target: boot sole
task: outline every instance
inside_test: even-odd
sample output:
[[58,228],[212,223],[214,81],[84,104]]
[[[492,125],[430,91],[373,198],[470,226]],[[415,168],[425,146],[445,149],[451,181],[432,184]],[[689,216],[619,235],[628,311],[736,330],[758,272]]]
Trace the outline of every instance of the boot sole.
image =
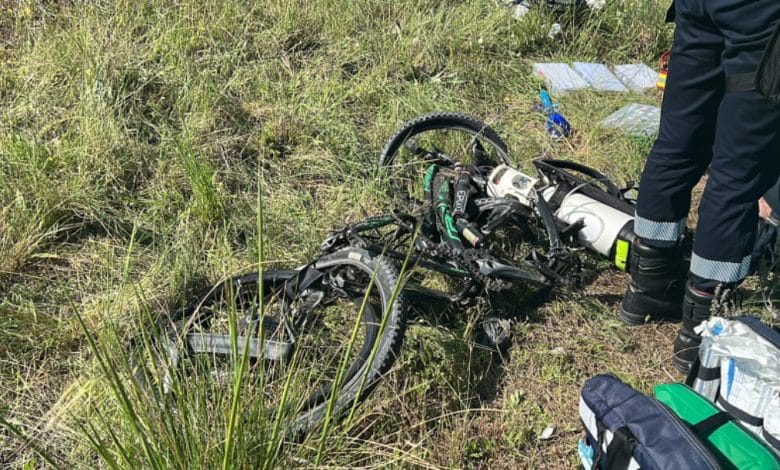
[[632,326],[637,326],[644,325],[649,316],[645,315],[639,315],[628,312],[621,307],[619,313],[619,317],[622,322],[627,325]]
[[625,324],[629,326],[640,326],[647,323],[668,322],[676,322],[681,320],[680,315],[674,315],[664,314],[656,316],[647,314],[643,315],[632,313],[627,311],[621,306],[619,310],[619,319]]

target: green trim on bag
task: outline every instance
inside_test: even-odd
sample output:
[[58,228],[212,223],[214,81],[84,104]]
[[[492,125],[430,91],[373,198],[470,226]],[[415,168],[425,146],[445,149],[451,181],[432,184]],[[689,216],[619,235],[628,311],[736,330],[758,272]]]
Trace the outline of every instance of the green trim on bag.
[[[712,431],[699,434],[699,437],[713,453],[725,469],[752,470],[765,470],[780,469],[780,464],[773,451],[735,421],[731,420],[726,422]],[[692,428],[703,421],[722,412],[714,404],[685,385],[676,383],[658,385],[653,389],[656,399],[667,406],[687,425]]]

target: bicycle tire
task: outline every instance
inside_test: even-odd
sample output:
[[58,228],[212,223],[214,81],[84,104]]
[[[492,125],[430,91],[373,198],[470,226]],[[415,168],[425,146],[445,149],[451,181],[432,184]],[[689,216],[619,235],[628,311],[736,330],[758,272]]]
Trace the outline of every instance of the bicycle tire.
[[[347,247],[321,257],[301,270],[271,271],[262,272],[263,301],[290,310],[296,298],[288,286],[311,267],[327,276],[342,272],[346,275],[354,275],[364,291],[368,288],[367,278],[374,277],[373,285],[360,322],[360,330],[364,332],[361,344],[356,344],[357,356],[351,357],[331,412],[334,418],[341,416],[354,404],[365,400],[394,362],[400,350],[406,326],[406,308],[402,290],[392,299],[400,275],[395,266],[388,260],[372,257],[367,251],[357,248]],[[209,316],[209,310],[217,303],[229,299],[237,304],[239,296],[259,290],[260,275],[253,273],[228,279],[201,296],[200,300],[172,314],[159,328],[155,354],[168,355],[164,357],[175,369],[181,369],[186,359],[205,351],[193,351],[193,345],[203,345],[205,341],[198,342],[192,324],[207,330],[216,322],[216,316]],[[323,382],[322,386],[316,384],[306,397],[295,403],[280,403],[274,412],[284,412],[284,429],[289,440],[300,437],[321,423],[328,411],[333,382]],[[319,291],[323,295],[312,309],[326,310],[341,294],[324,282],[315,281],[306,287],[305,295],[317,297]],[[162,377],[151,377],[149,368],[136,367],[136,379],[148,389],[156,390],[158,396],[165,393],[163,384],[175,370]],[[208,357],[220,354],[228,356],[233,345],[224,343],[224,335],[205,335],[200,331],[200,337],[208,336]],[[306,344],[304,338],[322,334],[323,328],[313,328],[296,339],[296,355]],[[269,335],[263,342],[264,349],[255,346],[246,348],[254,359],[269,352]],[[359,309],[363,295],[347,296],[340,301],[342,306],[351,304]],[[183,338],[173,350],[170,344],[173,337]],[[250,336],[240,336],[239,351]],[[312,375],[307,369],[300,369],[307,378]],[[262,320],[264,326],[267,318],[264,309]],[[271,302],[272,296],[278,296],[279,302]],[[347,328],[354,328],[354,323],[348,322]],[[317,366],[326,369],[327,364]],[[158,382],[156,388],[151,382]]]
[[[382,319],[385,325],[379,339],[371,363],[363,365],[342,388],[337,398],[334,411],[336,416],[340,416],[351,408],[352,404],[364,401],[376,387],[382,378],[390,369],[399,355],[406,328],[406,308],[403,289],[399,288],[394,300],[393,294],[401,278],[395,265],[386,259],[371,256],[366,250],[354,247],[348,247],[322,257],[313,265],[318,269],[347,264],[355,267],[375,276],[374,285],[378,288],[382,301],[381,312],[387,315],[387,320]],[[292,423],[289,429],[294,434],[305,432],[321,422],[327,410],[326,402],[305,412]]]
[[389,178],[391,190],[396,193],[405,193],[416,197],[416,190],[407,184],[406,187],[398,181],[403,178],[398,174],[400,168],[414,165],[412,177],[421,178],[427,166],[422,160],[414,164],[399,162],[399,155],[408,140],[427,132],[436,131],[458,131],[480,142],[488,144],[487,150],[491,153],[491,161],[488,166],[496,166],[500,164],[509,164],[511,161],[509,157],[506,143],[494,129],[485,123],[464,113],[443,111],[425,114],[414,118],[401,125],[385,144],[380,154],[378,165],[380,174],[384,172]]
[[475,136],[483,136],[486,140],[491,141],[500,152],[501,163],[509,164],[510,160],[508,154],[507,145],[496,131],[488,125],[481,121],[464,113],[443,111],[441,112],[434,112],[418,116],[404,123],[385,144],[379,158],[379,167],[386,167],[391,164],[397,152],[407,139],[423,132],[441,129],[450,129],[459,130]]

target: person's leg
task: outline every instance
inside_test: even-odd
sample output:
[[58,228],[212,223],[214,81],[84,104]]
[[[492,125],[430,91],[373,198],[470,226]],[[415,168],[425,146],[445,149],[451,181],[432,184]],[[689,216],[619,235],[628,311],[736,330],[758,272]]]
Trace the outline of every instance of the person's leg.
[[638,240],[632,247],[629,264],[632,281],[621,304],[620,318],[629,325],[643,324],[646,319],[679,318],[686,267],[682,266],[683,250],[680,241],[690,206],[691,190],[701,177],[711,159],[717,109],[723,94],[723,75],[720,63],[723,49],[723,39],[696,0],[676,0],[676,27],[666,87],[663,100],[659,135],[648,157],[641,179],[634,224]]
[[710,175],[699,209],[699,220],[690,269],[690,279],[686,289],[683,310],[683,323],[674,344],[675,354],[674,361],[679,370],[686,371],[696,356],[700,338],[692,329],[710,316],[714,292],[719,285],[728,290],[739,284],[748,275],[758,218],[757,201],[777,180],[780,157],[780,109],[773,108],[766,99],[754,91],[729,94],[724,98],[719,115],[714,153]]
[[[683,324],[675,341],[675,365],[681,370],[687,370],[697,352],[700,338],[692,329],[709,316],[716,286],[729,289],[739,284],[748,274],[758,217],[757,200],[776,182],[780,168],[780,109],[774,107],[762,96],[754,90],[726,94],[719,108],[710,174],[699,209],[699,219],[690,269],[690,278],[684,299]],[[763,49],[780,17],[780,2],[773,0],[746,2],[735,0],[712,0],[706,3],[708,11],[726,39],[723,64],[726,76],[756,70]]]

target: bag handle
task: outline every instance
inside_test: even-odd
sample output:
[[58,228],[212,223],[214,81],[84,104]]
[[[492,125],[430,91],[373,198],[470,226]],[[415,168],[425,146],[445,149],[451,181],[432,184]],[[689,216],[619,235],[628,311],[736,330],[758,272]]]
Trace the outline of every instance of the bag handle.
[[636,439],[630,431],[627,426],[623,426],[615,431],[612,440],[607,448],[607,460],[605,470],[618,470],[627,469],[631,460],[636,443]]
[[691,428],[701,439],[705,439],[711,435],[715,431],[732,420],[732,418],[730,414],[724,411],[720,411],[704,419],[696,424],[691,426]]
[[592,470],[623,470],[627,469],[633,456],[633,452],[637,442],[636,439],[627,426],[620,427],[613,432],[613,437],[606,449],[606,461],[603,467],[600,466],[600,461],[604,456],[603,445],[605,438],[606,428],[601,421],[597,421],[598,434],[597,449],[596,455],[594,456]]

